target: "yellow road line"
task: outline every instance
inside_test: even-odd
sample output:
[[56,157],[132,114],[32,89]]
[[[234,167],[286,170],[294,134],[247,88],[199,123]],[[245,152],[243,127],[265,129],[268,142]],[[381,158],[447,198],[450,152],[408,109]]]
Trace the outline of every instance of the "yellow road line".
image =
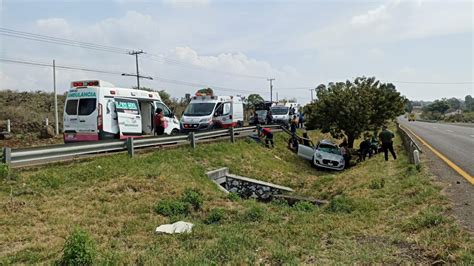
[[408,128],[404,126],[402,126],[403,128],[407,130],[413,135],[425,146],[426,146],[449,166],[459,174],[465,178],[467,180],[473,185],[474,185],[474,177],[473,177],[454,163],[445,156],[430,145],[423,139],[416,134],[411,130]]

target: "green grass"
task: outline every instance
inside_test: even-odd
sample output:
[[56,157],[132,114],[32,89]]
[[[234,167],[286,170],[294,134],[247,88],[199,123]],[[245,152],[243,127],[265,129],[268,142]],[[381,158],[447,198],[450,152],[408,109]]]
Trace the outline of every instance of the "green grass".
[[[33,263],[53,263],[62,257],[62,249],[72,229],[78,226],[87,233],[96,246],[98,264],[306,264],[345,263],[427,263],[441,259],[447,262],[474,264],[474,244],[472,236],[462,230],[456,221],[447,214],[450,207],[449,201],[441,194],[441,188],[433,183],[423,168],[420,172],[409,165],[397,137],[395,148],[399,156],[398,161],[385,162],[381,155],[342,172],[318,171],[286,148],[286,138],[278,134],[275,149],[267,149],[250,141],[240,140],[233,144],[227,142],[200,145],[194,150],[187,147],[141,154],[132,159],[123,153],[86,161],[13,172],[15,179],[3,179],[0,186],[0,199],[2,206],[0,216],[0,264]],[[328,206],[312,208],[306,204],[291,207],[281,202],[262,203],[225,195],[206,176],[205,171],[228,166],[232,173],[292,187],[298,195],[330,200]],[[156,235],[153,230],[159,225],[179,219],[196,224],[191,234],[177,235]],[[184,202],[194,204],[184,213],[180,213],[181,207],[175,202]],[[312,138],[322,138],[321,133],[311,132]],[[157,209],[169,211],[162,215]],[[168,202],[159,208],[159,202]]]

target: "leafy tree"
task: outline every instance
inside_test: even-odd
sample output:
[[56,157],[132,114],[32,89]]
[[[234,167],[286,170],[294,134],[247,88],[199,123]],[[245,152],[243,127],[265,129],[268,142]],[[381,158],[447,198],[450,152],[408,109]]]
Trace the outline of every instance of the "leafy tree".
[[171,103],[176,101],[174,98],[173,101],[172,101],[170,94],[165,91],[165,90],[162,90],[158,91],[158,92],[163,103],[164,103],[168,106],[170,106],[174,103]]
[[408,99],[405,104],[405,112],[410,113],[413,111],[413,105],[412,101],[408,101]]
[[474,112],[474,100],[472,96],[471,95],[467,95],[466,97],[465,95],[465,107],[466,111],[470,112]]
[[462,102],[458,99],[453,97],[453,98],[448,99],[446,100],[448,104],[452,110],[457,110],[461,108]]
[[246,104],[250,110],[251,109],[254,108],[257,104],[265,102],[262,96],[258,94],[250,94],[246,99]]
[[347,137],[349,147],[353,147],[354,140],[358,138],[363,132],[376,129],[388,120],[393,119],[404,112],[406,99],[397,92],[393,84],[384,84],[374,78],[359,77],[353,82],[349,81],[333,83],[329,83],[327,87],[324,85],[320,85],[316,88],[317,94],[317,100],[306,107],[306,111],[309,128],[320,128],[324,132],[329,133],[336,138]]
[[204,89],[200,89],[196,92],[198,93],[209,94],[213,94],[213,90],[210,88],[202,88]]
[[443,100],[436,100],[432,103],[428,105],[423,108],[423,112],[430,112],[443,114],[447,113],[445,112],[450,109],[450,106],[447,100],[445,99],[441,99]]

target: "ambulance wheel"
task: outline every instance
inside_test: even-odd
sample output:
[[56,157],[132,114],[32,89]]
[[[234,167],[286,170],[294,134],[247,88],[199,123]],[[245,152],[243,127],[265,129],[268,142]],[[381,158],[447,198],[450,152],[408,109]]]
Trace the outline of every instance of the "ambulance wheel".
[[238,121],[237,123],[237,127],[243,127],[243,122],[242,121]]

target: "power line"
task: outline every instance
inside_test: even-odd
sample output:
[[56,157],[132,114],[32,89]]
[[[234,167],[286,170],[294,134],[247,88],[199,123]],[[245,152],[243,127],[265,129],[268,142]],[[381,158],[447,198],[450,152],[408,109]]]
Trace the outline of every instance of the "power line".
[[243,78],[258,79],[267,79],[267,77],[261,76],[244,74],[232,72],[210,69],[181,61],[179,60],[168,58],[162,55],[148,54],[148,57],[145,57],[146,59],[154,61],[161,62],[191,69],[211,72],[226,75],[234,76]]
[[[126,54],[133,52],[132,49],[128,49],[104,45],[61,38],[44,35],[25,32],[0,27],[0,35],[9,37],[29,40],[47,43],[94,50],[113,53]],[[178,60],[165,57],[166,56],[151,54],[147,54],[145,58],[156,61],[187,68],[198,70],[211,72],[244,78],[259,79],[266,79],[266,77],[261,76],[244,74],[210,69],[204,67],[191,64]]]
[[72,47],[76,47],[95,50],[115,53],[126,54],[131,50],[110,46],[102,45],[86,42],[84,42],[55,37],[43,35],[24,32],[12,30],[0,27],[0,35],[10,37],[23,39],[36,41],[49,43],[68,46]]
[[[256,91],[245,90],[225,87],[220,86],[216,86],[209,84],[199,83],[170,79],[162,77],[155,77],[151,77],[156,81],[160,81],[164,83],[168,83],[172,84],[183,85],[194,87],[210,87],[214,89],[225,91],[233,92],[250,93],[256,93]],[[55,67],[59,69],[72,70],[91,72],[98,73],[114,75],[122,76],[122,72],[115,71],[111,71],[72,66],[60,65],[55,65]],[[0,58],[0,61],[11,63],[21,64],[28,65],[46,67],[53,67],[53,65],[48,63],[37,62],[18,59]]]

